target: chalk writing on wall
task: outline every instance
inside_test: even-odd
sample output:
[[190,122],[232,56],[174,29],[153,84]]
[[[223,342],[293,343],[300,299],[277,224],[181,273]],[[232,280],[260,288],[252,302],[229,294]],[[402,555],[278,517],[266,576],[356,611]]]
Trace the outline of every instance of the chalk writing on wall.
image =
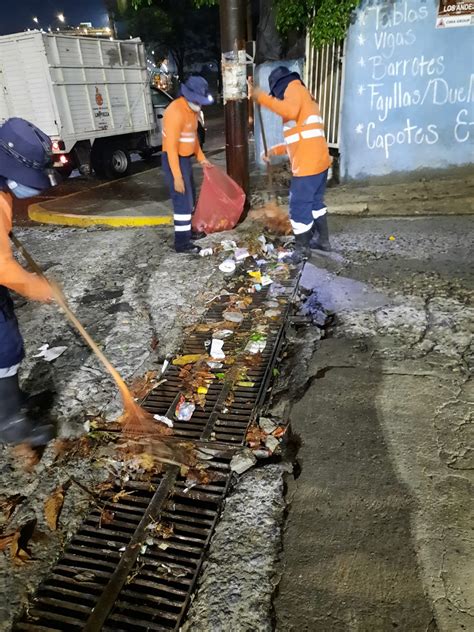
[[[471,28],[461,29],[445,31],[437,30],[434,21],[437,5],[435,1],[406,0],[395,2],[364,3],[350,31],[346,61],[346,88],[344,102],[344,143],[349,152],[353,141],[367,154],[366,166],[346,160],[348,175],[354,176],[364,170],[368,173],[384,173],[430,165],[434,148],[444,164],[469,162],[461,152],[456,156],[454,147],[472,143],[474,139],[474,72],[472,51]],[[407,159],[402,152],[413,151],[413,160]],[[456,32],[458,36],[457,44],[452,35]],[[455,156],[450,160],[449,152]]]

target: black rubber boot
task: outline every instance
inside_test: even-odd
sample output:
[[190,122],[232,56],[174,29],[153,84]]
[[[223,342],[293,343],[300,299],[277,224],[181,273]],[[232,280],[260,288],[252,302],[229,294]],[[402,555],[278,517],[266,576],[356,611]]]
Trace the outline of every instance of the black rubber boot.
[[54,427],[50,424],[36,424],[30,417],[22,406],[23,402],[23,394],[19,387],[18,375],[5,378],[0,378],[0,443],[9,444],[14,444],[27,443],[34,447],[45,445],[54,437]]
[[295,235],[295,247],[293,253],[284,260],[288,263],[299,264],[306,260],[310,257],[310,249],[311,229],[303,234]]
[[[331,251],[331,246],[329,240],[329,233],[327,219],[327,214],[325,214],[314,221],[314,235],[310,242],[310,248],[324,251],[328,252]],[[316,232],[319,234],[316,236]]]
[[176,252],[180,254],[199,254],[201,250],[201,248],[197,245],[191,241],[186,244],[180,245],[181,246],[175,248]]

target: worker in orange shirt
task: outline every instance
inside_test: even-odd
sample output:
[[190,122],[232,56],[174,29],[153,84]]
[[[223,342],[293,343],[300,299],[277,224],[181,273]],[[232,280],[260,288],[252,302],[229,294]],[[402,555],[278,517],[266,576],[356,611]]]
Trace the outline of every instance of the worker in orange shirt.
[[328,171],[331,161],[324,133],[324,127],[318,104],[304,85],[298,73],[291,71],[284,66],[279,66],[272,71],[269,77],[270,95],[258,88],[252,89],[252,95],[258,104],[269,109],[282,117],[285,144],[275,146],[269,149],[269,156],[264,156],[267,161],[271,155],[281,155],[287,152],[290,159],[292,172],[289,200],[290,219],[295,237],[295,249],[291,259],[297,263],[309,257],[311,248],[329,251],[330,247],[327,220],[327,210],[324,199]]
[[194,155],[202,166],[209,164],[204,155],[200,146],[197,133],[199,113],[203,105],[210,105],[215,101],[209,93],[209,87],[207,82],[202,76],[191,76],[181,86],[181,96],[175,100],[166,108],[163,121],[163,143],[162,166],[166,182],[169,188],[174,212],[175,250],[179,253],[199,253],[200,248],[191,241],[191,221],[194,210],[196,196],[192,168],[192,160]]
[[24,355],[23,339],[20,333],[12,299],[8,290],[12,290],[30,299],[46,302],[52,301],[52,289],[47,280],[24,270],[13,257],[9,237],[12,227],[12,196],[19,198],[27,198],[36,195],[52,185],[52,171],[48,169],[51,162],[51,141],[43,132],[23,119],[13,118],[6,121],[0,128],[0,443],[9,443],[14,444],[26,442],[34,446],[45,445],[53,437],[53,427],[48,424],[36,424],[25,409],[25,396],[19,388],[18,371]]

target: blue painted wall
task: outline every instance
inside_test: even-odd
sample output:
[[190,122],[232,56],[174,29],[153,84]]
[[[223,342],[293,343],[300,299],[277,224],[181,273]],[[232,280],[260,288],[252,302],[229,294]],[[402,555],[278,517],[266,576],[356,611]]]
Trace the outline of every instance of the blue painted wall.
[[474,163],[474,27],[436,28],[437,0],[363,0],[357,15],[357,20],[349,29],[346,51],[346,65],[341,130],[341,175],[345,178],[359,179],[371,176],[432,168],[438,169]]
[[[255,84],[269,93],[269,89],[268,78],[273,69],[281,65],[287,66],[292,71],[299,72],[303,77],[303,60],[293,60],[291,61],[268,62],[257,66],[255,73]],[[279,144],[283,142],[283,127],[282,118],[271,112],[265,108],[262,108],[262,115],[268,147]],[[255,148],[257,164],[264,166],[265,164],[260,157],[263,152],[263,144],[259,120],[255,110],[255,131],[254,135],[255,139]],[[273,157],[272,162],[276,163],[286,159],[283,157]]]

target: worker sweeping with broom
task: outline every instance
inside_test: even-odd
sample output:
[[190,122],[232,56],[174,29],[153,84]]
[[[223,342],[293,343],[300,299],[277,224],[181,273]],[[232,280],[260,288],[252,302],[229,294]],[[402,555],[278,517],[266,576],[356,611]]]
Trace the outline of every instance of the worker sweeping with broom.
[[198,125],[198,117],[202,106],[212,104],[214,100],[210,94],[207,81],[202,76],[191,76],[181,86],[181,96],[174,100],[166,109],[163,122],[163,143],[162,166],[166,182],[169,188],[174,212],[175,250],[179,253],[199,253],[200,248],[192,242],[191,222],[196,198],[192,168],[193,156],[203,166],[209,165],[201,149],[197,133]]
[[268,149],[268,153],[264,158],[268,161],[272,155],[281,155],[287,152],[290,159],[292,172],[289,200],[289,213],[295,240],[295,249],[292,256],[292,262],[299,263],[310,256],[310,248],[330,251],[327,218],[327,210],[324,199],[328,171],[331,161],[325,137],[323,122],[318,105],[301,80],[300,75],[284,66],[279,66],[272,71],[269,77],[270,95],[256,87],[251,90],[251,95],[257,103],[281,116],[283,120],[283,131],[285,143]]
[[53,296],[52,288],[46,279],[23,269],[13,258],[9,238],[12,227],[12,215],[13,197],[26,198],[34,196],[53,185],[53,172],[49,168],[51,161],[51,139],[35,126],[20,118],[11,118],[0,127],[0,443],[18,444],[25,442],[35,447],[46,444],[53,436],[53,426],[36,422],[29,416],[25,394],[20,390],[18,372],[24,353],[23,342],[9,289],[30,299],[49,303]]

